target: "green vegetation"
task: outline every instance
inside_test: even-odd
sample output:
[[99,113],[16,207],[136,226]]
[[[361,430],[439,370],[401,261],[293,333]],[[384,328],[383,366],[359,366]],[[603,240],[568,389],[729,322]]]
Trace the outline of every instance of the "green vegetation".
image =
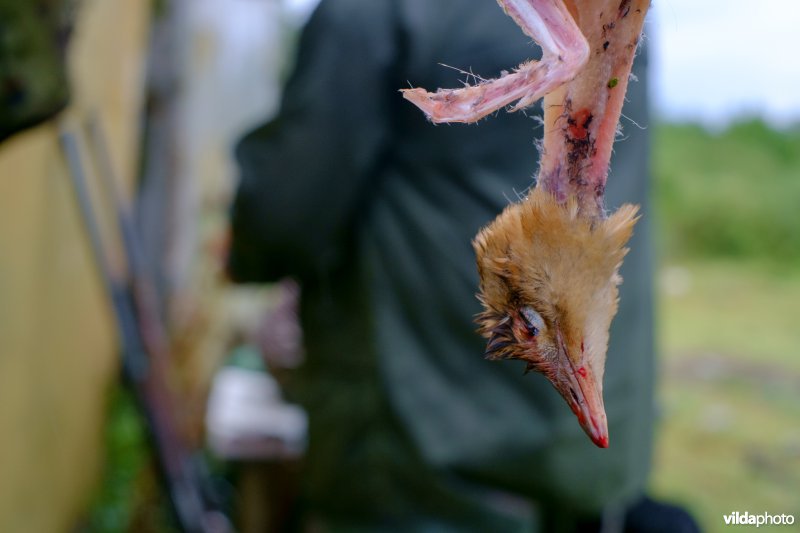
[[734,511],[777,514],[790,512],[800,521],[800,317],[800,130],[778,132],[759,122],[745,122],[716,135],[692,125],[663,125],[656,128],[654,149],[655,207],[658,216],[661,257],[658,318],[662,356],[659,394],[662,413],[652,486],[657,496],[686,504],[699,519],[705,531],[725,531],[722,515]]
[[793,273],[743,261],[703,261],[695,260],[662,268],[659,283],[660,294],[659,319],[661,347],[668,357],[684,355],[720,354],[757,362],[765,367],[780,367],[788,372],[800,373],[800,273],[800,269]]
[[106,466],[103,478],[84,521],[75,530],[88,533],[118,533],[133,531],[167,533],[175,531],[167,502],[158,486],[152,454],[147,439],[144,421],[138,411],[134,400],[130,393],[120,385],[113,390],[111,398],[105,435]]
[[771,129],[761,121],[739,123],[720,134],[711,134],[698,126],[682,125],[667,125],[656,128],[654,138],[655,206],[661,219],[663,249],[668,259],[721,257],[765,261],[800,268],[800,129],[782,132]]

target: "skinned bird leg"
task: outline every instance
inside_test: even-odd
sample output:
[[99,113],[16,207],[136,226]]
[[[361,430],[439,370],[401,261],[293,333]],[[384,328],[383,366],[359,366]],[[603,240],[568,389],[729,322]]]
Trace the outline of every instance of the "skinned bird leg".
[[497,0],[501,7],[532,38],[543,48],[542,61],[530,61],[519,66],[517,70],[502,77],[459,89],[440,89],[434,94],[420,88],[402,90],[403,96],[421,109],[433,123],[454,122],[475,122],[489,114],[515,102],[514,111],[530,106],[549,92],[575,76],[589,57],[589,47],[562,0]]

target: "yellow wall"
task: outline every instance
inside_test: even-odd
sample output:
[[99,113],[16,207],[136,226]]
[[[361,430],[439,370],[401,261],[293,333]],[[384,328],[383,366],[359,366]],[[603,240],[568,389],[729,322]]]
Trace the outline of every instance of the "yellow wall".
[[97,479],[102,461],[101,437],[106,392],[117,371],[114,324],[100,281],[97,277],[58,142],[59,126],[80,123],[95,109],[105,124],[114,161],[130,185],[135,172],[148,22],[148,2],[140,0],[83,1],[70,52],[73,104],[60,119],[0,143],[0,532],[67,532],[82,512]]

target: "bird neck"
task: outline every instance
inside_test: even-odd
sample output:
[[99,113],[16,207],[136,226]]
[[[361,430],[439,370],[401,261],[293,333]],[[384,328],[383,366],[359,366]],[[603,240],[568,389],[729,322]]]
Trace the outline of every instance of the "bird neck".
[[576,198],[581,216],[593,219],[605,219],[604,194],[610,158],[633,61],[649,0],[574,0],[579,9],[571,9],[582,32],[589,42],[590,56],[586,65],[574,79],[546,96],[543,103],[545,132],[537,184],[563,204],[569,197]]

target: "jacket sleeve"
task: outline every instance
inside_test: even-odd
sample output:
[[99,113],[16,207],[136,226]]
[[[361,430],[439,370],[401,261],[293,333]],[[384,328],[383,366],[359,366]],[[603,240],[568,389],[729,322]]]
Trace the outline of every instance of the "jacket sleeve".
[[232,209],[232,238],[228,266],[231,277],[239,282],[264,282],[290,275],[302,278],[331,266],[340,260],[349,229],[363,199],[376,179],[378,168],[389,143],[392,99],[400,99],[391,71],[396,51],[388,2],[351,0],[323,1],[312,16],[301,37],[295,69],[286,85],[279,114],[273,121],[249,133],[240,141],[235,150],[240,172],[240,181]]

